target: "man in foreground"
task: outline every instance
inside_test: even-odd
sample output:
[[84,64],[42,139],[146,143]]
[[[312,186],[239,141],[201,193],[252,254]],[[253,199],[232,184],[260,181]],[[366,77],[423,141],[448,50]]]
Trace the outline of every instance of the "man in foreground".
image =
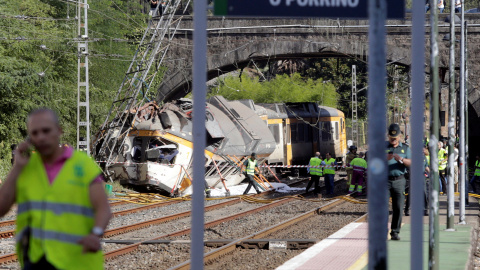
[[[100,168],[83,152],[75,151],[69,146],[59,146],[62,132],[57,116],[51,109],[39,109],[30,113],[27,119],[27,127],[29,139],[19,144],[16,150],[14,164],[4,184],[0,189],[0,216],[4,216],[15,202],[18,206],[17,217],[17,253],[19,261],[23,269],[103,269],[103,255],[101,251],[100,240],[111,216],[111,212],[103,185]],[[35,153],[29,150],[30,145],[35,148]]]

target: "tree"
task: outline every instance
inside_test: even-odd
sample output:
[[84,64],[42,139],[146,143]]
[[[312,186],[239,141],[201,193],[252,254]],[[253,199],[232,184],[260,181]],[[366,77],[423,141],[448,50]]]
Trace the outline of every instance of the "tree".
[[333,107],[337,107],[337,94],[333,84],[326,82],[320,79],[303,78],[299,73],[295,73],[290,76],[286,74],[278,75],[275,78],[268,81],[262,81],[257,77],[250,77],[244,73],[239,77],[228,76],[222,79],[217,79],[218,85],[210,88],[210,95],[221,95],[230,100],[247,99],[251,99],[257,103],[309,102],[316,102],[322,105]]

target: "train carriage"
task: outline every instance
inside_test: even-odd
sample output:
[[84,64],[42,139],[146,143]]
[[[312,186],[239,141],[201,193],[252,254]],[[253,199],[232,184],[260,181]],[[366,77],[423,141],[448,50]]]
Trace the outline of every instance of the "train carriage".
[[[260,163],[284,165],[305,165],[316,150],[324,154],[329,151],[338,161],[342,161],[346,153],[345,124],[344,114],[336,109],[317,105],[311,102],[297,103],[256,104],[251,100],[229,101],[216,95],[207,102],[205,125],[207,133],[207,146],[205,150],[205,185],[218,188],[237,185],[244,179],[244,175],[240,173],[239,166],[252,152],[256,152]],[[128,134],[122,149],[114,157],[114,162],[105,169],[107,175],[124,184],[136,185],[165,191],[172,195],[183,195],[190,194],[192,181],[191,175],[192,169],[193,138],[192,133],[192,101],[188,99],[180,99],[159,107],[153,103],[145,105],[137,111],[132,112],[131,116],[134,120],[133,127]]]
[[[329,151],[338,163],[343,163],[346,153],[346,137],[345,118],[343,112],[336,109],[324,106],[320,106],[312,102],[305,102],[301,103],[291,103],[257,104],[255,107],[257,112],[261,109],[266,110],[268,119],[267,124],[274,137],[277,144],[274,151],[267,160],[269,164],[278,165],[306,165],[315,152],[320,151],[323,155]],[[291,172],[287,168],[282,172]]]

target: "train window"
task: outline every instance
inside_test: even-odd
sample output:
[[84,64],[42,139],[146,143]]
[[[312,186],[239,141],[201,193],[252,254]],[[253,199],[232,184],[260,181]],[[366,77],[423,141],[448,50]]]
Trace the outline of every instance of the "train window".
[[305,142],[311,142],[312,140],[312,127],[308,124],[306,124],[305,127]]
[[290,125],[291,133],[291,139],[292,143],[296,143],[297,141],[297,124],[292,124]]
[[329,122],[323,122],[322,129],[322,141],[330,141],[331,139],[331,123]]
[[344,122],[342,117],[341,119],[341,129],[342,133],[344,129]]
[[335,131],[336,140],[339,140],[339,132],[340,134],[339,129],[339,127],[338,122],[335,122],[335,128],[334,133]]
[[278,124],[276,124],[268,126],[270,130],[274,137],[276,143],[280,143],[280,132],[279,130],[280,128]]
[[[311,128],[313,131],[312,133],[313,137],[313,141],[318,142],[319,138],[319,130],[316,125],[315,128],[311,127]],[[320,124],[319,122],[318,127],[321,128],[321,123]]]
[[297,141],[300,142],[304,142],[305,140],[305,128],[304,130],[305,124],[303,123],[299,123],[298,126],[298,132],[297,137],[298,135],[297,139],[298,137]]

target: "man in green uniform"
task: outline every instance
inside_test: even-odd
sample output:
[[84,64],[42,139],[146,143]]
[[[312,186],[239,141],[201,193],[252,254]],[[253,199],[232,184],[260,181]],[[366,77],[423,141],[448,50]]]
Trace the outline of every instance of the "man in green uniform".
[[387,155],[388,163],[388,187],[392,201],[392,207],[393,211],[391,225],[391,230],[390,234],[392,240],[400,240],[399,236],[402,219],[402,211],[404,207],[405,196],[404,195],[406,180],[404,175],[406,172],[407,167],[410,167],[411,161],[411,154],[410,149],[407,145],[400,143],[400,138],[401,132],[398,124],[391,124],[388,129]]

